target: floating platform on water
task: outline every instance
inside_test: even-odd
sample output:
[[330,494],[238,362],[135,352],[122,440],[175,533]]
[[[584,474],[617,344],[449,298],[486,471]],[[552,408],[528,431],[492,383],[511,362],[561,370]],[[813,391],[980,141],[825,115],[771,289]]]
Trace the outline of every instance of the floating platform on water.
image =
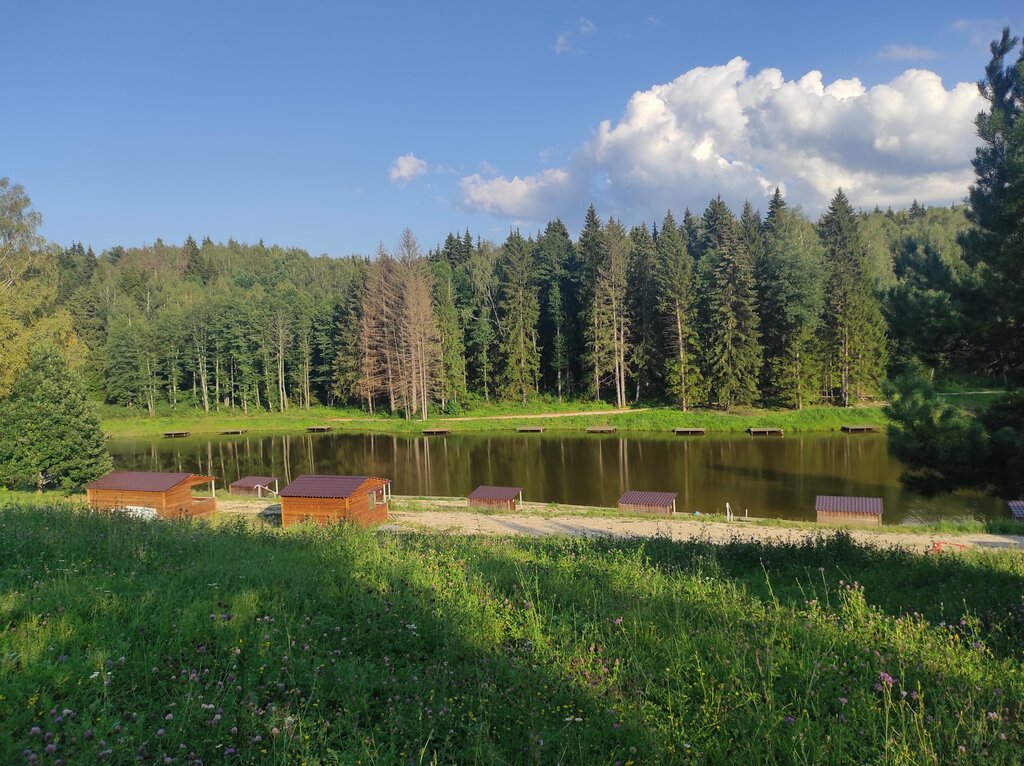
[[332,426],[325,426],[311,426],[306,428],[306,431],[312,433],[323,433],[328,432],[332,430]]
[[446,428],[431,428],[427,429],[422,430],[423,435],[447,435],[451,433],[451,430]]
[[246,429],[231,429],[227,430],[220,431],[220,435],[240,435],[246,433]]
[[866,424],[847,424],[841,426],[841,431],[847,433],[868,433],[880,431],[880,427],[876,425]]
[[776,436],[781,437],[785,434],[783,428],[771,427],[752,427],[747,429],[747,432],[752,436]]
[[190,436],[190,432],[186,431],[172,431],[163,433],[163,438],[182,438]]
[[706,436],[706,428],[677,428],[673,431],[675,435],[690,436]]
[[520,426],[516,428],[517,432],[526,433],[541,433],[546,429],[542,426]]
[[586,428],[586,433],[612,433],[616,432],[617,428],[615,426],[605,425],[600,426],[590,426]]

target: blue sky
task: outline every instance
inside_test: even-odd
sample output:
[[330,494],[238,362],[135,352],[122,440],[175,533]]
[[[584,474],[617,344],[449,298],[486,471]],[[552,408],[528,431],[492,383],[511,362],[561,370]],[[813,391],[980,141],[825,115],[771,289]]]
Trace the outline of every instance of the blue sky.
[[987,44],[1007,24],[1024,33],[1024,7],[1019,2],[703,3],[430,3],[76,2],[8,3],[0,77],[0,175],[23,185],[44,218],[43,235],[62,244],[78,240],[97,249],[197,237],[292,244],[320,255],[371,254],[380,240],[390,247],[408,225],[426,248],[463,228],[500,242],[512,224],[531,232],[556,215],[577,232],[588,202],[630,224],[659,219],[666,208],[700,210],[717,191],[735,208],[748,196],[760,207],[775,184],[814,214],[841,183],[857,205],[955,202],[965,194],[974,139],[970,119],[980,106],[973,86],[988,59]]

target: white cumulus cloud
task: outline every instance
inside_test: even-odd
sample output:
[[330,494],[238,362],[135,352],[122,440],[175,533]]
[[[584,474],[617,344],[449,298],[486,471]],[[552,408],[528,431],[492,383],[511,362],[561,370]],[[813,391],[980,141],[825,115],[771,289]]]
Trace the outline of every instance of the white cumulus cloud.
[[970,163],[977,141],[972,119],[984,106],[974,83],[960,83],[947,90],[936,73],[912,68],[888,83],[867,87],[856,77],[825,83],[820,72],[812,71],[797,80],[786,80],[777,68],[750,74],[748,62],[738,57],[723,65],[690,69],[672,81],[633,94],[618,121],[603,120],[593,138],[578,147],[564,166],[523,176],[486,178],[476,174],[461,179],[462,204],[497,216],[541,222],[557,215],[576,219],[592,200],[602,211],[634,221],[661,215],[667,207],[700,210],[718,193],[735,206],[746,197],[758,202],[779,185],[791,201],[816,211],[825,207],[837,187],[842,186],[856,206],[905,205],[915,198],[924,203],[948,204],[963,197],[972,178]]
[[400,187],[406,186],[415,178],[428,172],[428,164],[424,161],[416,157],[412,152],[408,154],[401,155],[394,160],[389,171],[389,179],[394,183]]

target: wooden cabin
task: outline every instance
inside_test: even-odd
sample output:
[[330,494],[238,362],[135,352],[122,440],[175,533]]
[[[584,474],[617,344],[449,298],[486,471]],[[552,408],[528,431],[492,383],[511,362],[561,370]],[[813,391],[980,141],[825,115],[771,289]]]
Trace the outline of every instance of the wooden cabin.
[[1014,520],[1024,522],[1024,500],[1019,500],[1015,501],[1009,501],[1008,506]]
[[[216,512],[215,481],[214,477],[183,473],[115,471],[86,486],[88,505],[94,509],[119,509],[142,512],[152,508],[158,518],[172,518],[205,516]],[[210,497],[194,497],[192,493],[193,487],[210,484]]]
[[498,509],[513,511],[518,509],[522,502],[522,488],[480,485],[467,498],[469,507],[479,507],[494,510]]
[[643,491],[631,490],[626,492],[618,500],[618,511],[634,513],[662,515],[671,515],[675,513],[677,492]]
[[279,489],[278,478],[273,476],[246,476],[230,484],[229,489],[230,494],[235,495],[242,495],[253,496],[261,498],[270,496],[272,494],[277,495]]
[[387,479],[363,476],[301,475],[280,491],[282,527],[286,527],[307,520],[323,525],[344,521],[348,521],[363,526],[385,522],[388,516],[388,505],[391,495],[391,482]]
[[815,502],[815,508],[817,516],[817,522],[821,524],[871,526],[880,526],[882,522],[883,504],[882,498],[876,497],[832,496],[817,496]]

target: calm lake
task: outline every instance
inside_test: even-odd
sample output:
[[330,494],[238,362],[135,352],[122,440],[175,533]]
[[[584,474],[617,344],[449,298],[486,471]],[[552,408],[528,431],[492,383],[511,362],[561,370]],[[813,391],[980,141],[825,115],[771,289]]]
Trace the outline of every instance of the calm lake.
[[526,500],[612,507],[625,489],[678,491],[677,509],[681,512],[723,512],[727,501],[737,514],[813,521],[815,494],[881,496],[884,500],[884,522],[890,524],[973,518],[981,520],[1006,517],[1002,501],[969,493],[928,499],[902,489],[898,480],[903,466],[889,455],[885,435],[811,434],[759,439],[744,435],[693,437],[654,434],[600,435],[557,433],[529,434],[498,432],[425,437],[341,433],[196,437],[181,439],[115,439],[108,443],[118,470],[186,471],[214,475],[221,487],[245,475],[278,475],[282,485],[303,473],[374,475],[391,478],[395,495],[464,496],[480,484],[521,486]]

